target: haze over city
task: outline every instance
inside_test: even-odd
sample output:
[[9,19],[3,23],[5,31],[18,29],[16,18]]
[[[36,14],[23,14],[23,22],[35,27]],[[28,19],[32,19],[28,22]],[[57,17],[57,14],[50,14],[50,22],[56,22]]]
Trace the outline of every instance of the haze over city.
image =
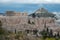
[[0,0],[0,40],[60,40],[60,0]]

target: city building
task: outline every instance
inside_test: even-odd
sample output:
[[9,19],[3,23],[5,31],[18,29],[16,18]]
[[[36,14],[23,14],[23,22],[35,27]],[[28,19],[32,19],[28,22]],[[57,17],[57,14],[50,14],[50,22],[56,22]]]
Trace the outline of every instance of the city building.
[[[45,21],[46,22],[46,26],[54,29],[53,27],[56,27],[57,29],[57,25],[55,21],[56,21],[55,16],[53,13],[47,11],[46,9],[42,8],[40,9],[39,9],[33,13],[29,15],[28,14],[27,12],[21,12],[9,11],[6,12],[5,16],[0,16],[0,21],[2,21],[2,25],[3,23],[2,27],[8,30],[14,31],[15,30],[19,31],[20,30],[30,29],[34,29],[43,30],[44,26]],[[60,26],[59,24],[58,27]]]
[[10,11],[6,11],[6,16],[28,16],[27,12],[18,12]]

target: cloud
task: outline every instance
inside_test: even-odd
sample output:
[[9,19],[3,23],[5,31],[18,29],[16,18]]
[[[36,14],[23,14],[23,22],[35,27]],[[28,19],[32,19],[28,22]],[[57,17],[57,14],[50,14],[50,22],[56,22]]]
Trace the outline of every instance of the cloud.
[[33,3],[35,4],[44,3],[59,3],[60,5],[60,0],[0,0],[0,3],[31,3],[29,4]]
[[13,0],[0,0],[0,3],[4,3],[12,1]]

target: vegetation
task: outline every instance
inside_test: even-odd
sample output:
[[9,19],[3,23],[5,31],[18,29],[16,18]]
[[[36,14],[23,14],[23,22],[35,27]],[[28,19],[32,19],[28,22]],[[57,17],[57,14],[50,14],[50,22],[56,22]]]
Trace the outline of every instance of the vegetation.
[[47,26],[46,28],[46,23],[45,26],[43,27],[45,27],[40,33],[42,36],[42,40],[60,40],[60,36],[58,31],[57,34],[53,35],[53,32],[51,28],[50,30]]
[[3,35],[7,33],[6,30],[5,31],[2,27],[2,22],[0,20],[0,35]]
[[[39,37],[37,35],[38,30],[37,29],[33,30],[33,34],[37,36],[28,35],[30,36],[26,35],[29,34],[29,30],[23,31],[16,32],[16,31],[15,29],[15,33],[14,33],[10,31],[7,32],[6,30],[2,28],[2,22],[0,20],[0,40],[60,40],[60,36],[58,31],[57,34],[53,35],[52,29],[48,29],[50,28],[46,27],[46,23],[44,23],[44,29],[39,33],[43,36]],[[25,32],[27,31],[27,33]],[[30,23],[30,22],[29,21],[29,23]],[[34,23],[33,22],[33,24],[34,24]]]
[[37,17],[55,17],[55,14],[49,13],[39,13],[35,15],[37,15]]
[[33,13],[32,16],[34,19],[36,17],[35,13]]
[[28,15],[33,17],[33,18],[37,17],[41,18],[39,17],[50,17],[58,19],[55,17],[56,15],[52,13],[36,13],[38,14],[34,13],[32,14]]
[[28,24],[36,24],[34,22],[30,22],[30,20],[28,20]]
[[28,24],[31,24],[30,20],[28,20]]

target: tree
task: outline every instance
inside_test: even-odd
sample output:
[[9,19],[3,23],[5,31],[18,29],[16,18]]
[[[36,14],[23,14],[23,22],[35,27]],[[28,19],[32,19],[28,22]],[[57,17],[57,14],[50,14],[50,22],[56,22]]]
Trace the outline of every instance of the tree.
[[56,39],[56,34],[54,36]]
[[28,35],[29,31],[30,30],[25,30]]
[[16,33],[16,28],[15,30],[15,35]]
[[38,31],[36,28],[34,31],[33,29],[33,34],[36,35]]
[[8,34],[7,33],[7,31],[3,28],[2,27],[2,22],[0,20],[0,35]]
[[28,20],[28,24],[31,24],[30,20]]
[[49,32],[48,26],[46,31]]
[[2,25],[2,24],[1,20],[0,23],[0,29]]
[[47,32],[44,28],[43,31],[40,32],[40,33],[42,36],[44,40],[47,36]]
[[50,29],[49,36],[52,37],[53,37],[53,33],[52,29]]
[[4,30],[2,27],[2,22],[0,20],[0,35],[4,34],[5,31]]
[[33,21],[32,24],[35,24]]
[[60,36],[58,31],[57,34],[58,39]]
[[32,16],[34,19],[36,17],[35,13],[33,13]]
[[44,22],[44,28],[46,28],[46,22]]

